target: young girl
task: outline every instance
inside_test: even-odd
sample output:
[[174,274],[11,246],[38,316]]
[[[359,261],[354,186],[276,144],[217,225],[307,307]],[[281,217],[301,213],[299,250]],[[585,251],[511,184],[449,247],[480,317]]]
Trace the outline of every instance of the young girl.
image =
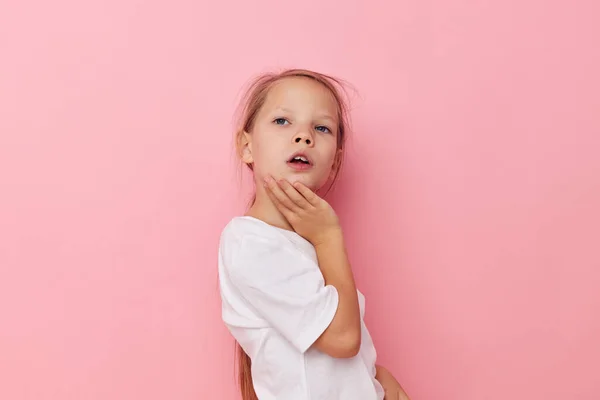
[[253,173],[256,189],[255,200],[246,215],[233,218],[222,232],[219,249],[219,274],[223,320],[239,345],[240,382],[243,400],[381,400],[408,400],[406,394],[393,376],[384,368],[376,365],[376,351],[364,322],[365,298],[356,288],[346,251],[341,227],[333,208],[315,192],[336,180],[341,165],[348,128],[347,109],[341,94],[339,81],[329,76],[305,70],[289,70],[282,73],[262,75],[252,84],[242,104],[242,120],[236,135],[237,150],[241,159]]

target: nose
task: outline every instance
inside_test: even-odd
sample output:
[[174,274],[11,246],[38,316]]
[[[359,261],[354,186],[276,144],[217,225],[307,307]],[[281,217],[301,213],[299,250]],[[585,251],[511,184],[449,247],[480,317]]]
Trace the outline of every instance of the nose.
[[312,135],[306,130],[302,129],[304,130],[299,131],[293,138],[293,142],[296,143],[300,143],[305,144],[310,147],[314,147],[314,139]]

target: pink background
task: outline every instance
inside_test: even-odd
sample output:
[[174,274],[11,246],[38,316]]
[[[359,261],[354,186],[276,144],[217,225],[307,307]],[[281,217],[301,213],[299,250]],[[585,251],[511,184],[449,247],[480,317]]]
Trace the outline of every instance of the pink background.
[[393,371],[414,400],[600,399],[600,46],[599,3],[593,0],[563,1],[372,1],[311,0],[302,2],[262,1],[56,1],[2,1],[0,16],[0,400],[119,399],[237,399],[233,367],[234,342],[221,324],[216,269],[218,233],[231,216],[242,212],[250,188],[240,182],[231,148],[231,119],[239,89],[251,75],[271,67],[307,67],[346,78],[359,90],[354,102],[355,134],[350,144],[345,174],[332,200],[342,218],[359,286],[367,297],[367,321],[379,351],[381,363]]

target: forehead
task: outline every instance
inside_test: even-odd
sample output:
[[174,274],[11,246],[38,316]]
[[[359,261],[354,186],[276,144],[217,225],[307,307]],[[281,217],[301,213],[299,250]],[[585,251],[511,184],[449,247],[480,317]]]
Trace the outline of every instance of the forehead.
[[302,112],[325,113],[332,117],[336,116],[338,107],[335,98],[329,89],[322,84],[312,79],[303,77],[290,77],[282,79],[274,84],[269,91],[264,106],[265,109],[269,109],[284,108],[293,112]]

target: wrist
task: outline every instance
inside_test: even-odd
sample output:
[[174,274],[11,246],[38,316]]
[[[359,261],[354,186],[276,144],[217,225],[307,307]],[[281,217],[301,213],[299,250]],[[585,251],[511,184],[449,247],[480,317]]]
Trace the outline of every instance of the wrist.
[[316,249],[321,248],[328,247],[334,245],[343,245],[344,241],[343,237],[343,233],[340,226],[335,228],[331,228],[325,231],[321,232],[321,234],[313,241],[313,245]]

